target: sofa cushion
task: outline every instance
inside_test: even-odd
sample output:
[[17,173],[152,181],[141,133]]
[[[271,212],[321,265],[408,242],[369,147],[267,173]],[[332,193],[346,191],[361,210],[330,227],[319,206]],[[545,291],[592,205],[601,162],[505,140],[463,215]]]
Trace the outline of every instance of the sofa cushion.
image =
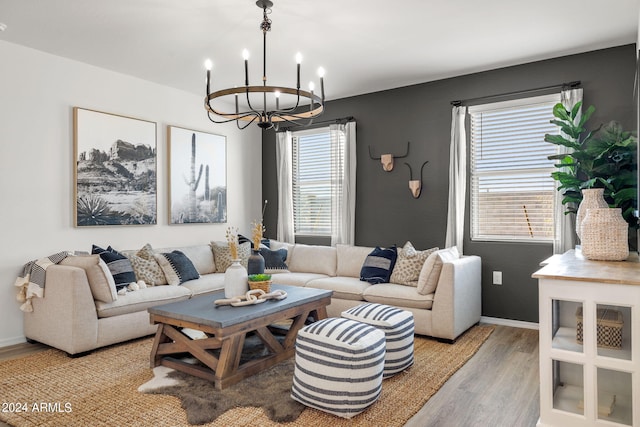
[[265,261],[265,268],[270,270],[277,269],[287,270],[289,268],[285,262],[286,258],[287,260],[288,253],[287,249],[283,248],[275,250],[272,250],[268,248],[260,248],[259,250]]
[[328,290],[332,290],[333,292],[332,298],[336,298],[348,300],[363,300],[363,294],[364,290],[372,286],[368,283],[358,279],[360,278],[338,276],[336,277],[328,277],[315,279],[307,282],[306,287]]
[[113,277],[117,291],[118,290],[125,287],[131,283],[136,281],[136,277],[132,265],[128,258],[110,246],[106,249],[103,249],[95,245],[92,245],[92,254],[98,254],[108,267]]
[[184,282],[181,286],[190,290],[193,295],[198,295],[202,294],[216,291],[224,289],[224,273],[212,273],[210,274],[202,275],[197,279]]
[[395,284],[385,283],[366,288],[363,293],[363,297],[366,301],[376,303],[391,305],[398,307],[402,307],[422,309],[431,309],[433,304],[434,294],[422,295],[418,293],[417,288]]
[[336,276],[337,261],[336,248],[328,246],[312,245],[297,244],[293,247],[288,264],[290,272],[302,272],[324,274],[330,276]]
[[366,258],[362,266],[359,279],[373,284],[384,283],[389,282],[389,280],[397,258],[397,248],[393,246],[389,248],[384,248],[376,247]]
[[366,258],[374,248],[372,247],[355,246],[340,244],[336,244],[337,258],[337,264],[336,275],[350,277],[359,278],[362,266]]
[[151,245],[147,243],[138,251],[134,253],[131,251],[122,252],[131,262],[137,280],[143,280],[148,286],[163,285],[167,285],[167,280],[163,271],[154,256],[155,253]]
[[410,241],[407,241],[403,247],[398,252],[398,257],[390,278],[391,283],[417,287],[419,276],[422,268],[428,256],[439,249],[437,247],[421,251],[416,250]]
[[189,299],[191,295],[191,291],[185,287],[179,286],[157,286],[155,287],[150,287],[131,292],[128,292],[124,295],[120,295],[118,299],[110,303],[106,303],[97,301],[96,306],[99,318],[111,317],[146,310],[150,307],[177,301]]
[[114,279],[107,266],[97,253],[96,255],[68,256],[59,263],[63,265],[84,268],[94,300],[108,303],[117,300],[117,292]]
[[[233,260],[231,254],[228,242],[216,241],[212,241],[210,246],[215,258],[215,262],[216,272],[220,273],[224,273],[231,264]],[[237,250],[237,254],[243,266],[247,269],[248,259],[251,254],[251,247],[249,242],[244,242],[246,243],[239,244]]]
[[448,262],[452,260],[458,259],[460,256],[456,246],[453,247],[439,250],[430,254],[423,266],[419,276],[417,289],[419,294],[426,295],[435,292],[439,279],[442,268],[443,262]]
[[275,284],[279,284],[295,286],[306,286],[307,283],[312,280],[329,277],[327,275],[315,273],[293,272],[285,272],[281,273],[275,274],[272,277],[272,282]]
[[167,253],[159,253],[155,254],[155,257],[163,271],[169,285],[179,285],[189,280],[198,279],[200,276],[194,265],[190,260],[182,251],[175,250]]

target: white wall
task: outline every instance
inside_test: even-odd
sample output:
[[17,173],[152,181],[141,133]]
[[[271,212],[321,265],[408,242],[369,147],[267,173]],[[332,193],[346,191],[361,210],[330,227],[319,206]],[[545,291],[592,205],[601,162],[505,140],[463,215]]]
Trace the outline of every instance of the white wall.
[[[232,225],[239,227],[241,232],[249,234],[251,221],[261,218],[261,132],[256,126],[240,132],[234,124],[214,125],[206,119],[201,97],[146,81],[5,42],[0,42],[0,347],[24,341],[22,316],[13,284],[24,263],[63,250],[90,250],[91,243],[123,249],[137,249],[148,242],[155,247],[186,245],[224,239],[226,227]],[[73,224],[73,110],[74,106],[123,115],[157,122],[158,224],[153,226],[119,226],[75,228]],[[167,150],[166,125],[173,125],[227,136],[227,162],[228,224],[168,225]]]

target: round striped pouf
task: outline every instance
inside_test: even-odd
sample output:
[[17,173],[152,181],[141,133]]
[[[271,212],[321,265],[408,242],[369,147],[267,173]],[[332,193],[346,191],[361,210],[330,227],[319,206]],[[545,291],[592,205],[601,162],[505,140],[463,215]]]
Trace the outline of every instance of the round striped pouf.
[[411,312],[394,307],[386,305],[371,303],[365,303],[352,308],[341,313],[342,317],[371,325],[383,331],[386,337],[386,352],[384,372],[384,378],[390,377],[404,370],[413,364],[414,360],[414,318]]
[[294,376],[291,397],[303,404],[345,418],[350,418],[362,412],[378,399],[381,391],[385,354],[385,336],[382,331],[369,325],[343,318],[327,318],[306,326],[298,332],[296,343]]

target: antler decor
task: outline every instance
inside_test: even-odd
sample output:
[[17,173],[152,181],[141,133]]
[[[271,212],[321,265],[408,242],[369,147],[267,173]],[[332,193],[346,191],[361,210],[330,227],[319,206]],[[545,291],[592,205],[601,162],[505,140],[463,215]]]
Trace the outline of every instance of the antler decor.
[[423,171],[424,167],[429,161],[425,161],[421,166],[420,175],[420,180],[413,180],[412,167],[406,162],[403,163],[409,168],[410,173],[409,188],[414,198],[419,198],[421,191],[423,175]]
[[393,170],[394,162],[394,158],[403,158],[408,156],[409,152],[409,142],[407,142],[407,146],[406,153],[403,155],[384,154],[379,157],[374,157],[371,152],[371,146],[369,146],[369,154],[371,159],[376,160],[381,160],[382,166],[383,166],[383,170],[388,172]]

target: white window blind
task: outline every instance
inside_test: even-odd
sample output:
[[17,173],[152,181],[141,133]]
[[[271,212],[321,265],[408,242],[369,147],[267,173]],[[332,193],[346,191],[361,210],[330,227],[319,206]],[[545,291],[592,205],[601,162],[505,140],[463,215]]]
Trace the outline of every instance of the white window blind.
[[553,161],[546,158],[558,152],[555,145],[544,141],[544,134],[558,132],[557,126],[551,124],[553,106],[560,101],[560,94],[550,95],[469,107],[471,148],[471,240],[532,240],[551,241],[554,236],[554,202],[555,184],[550,175],[554,170]]
[[344,141],[332,141],[330,132],[328,128],[319,129],[297,132],[293,133],[293,151],[292,155],[294,229],[295,235],[330,236],[332,232],[332,212],[342,191],[342,160],[344,156]]

